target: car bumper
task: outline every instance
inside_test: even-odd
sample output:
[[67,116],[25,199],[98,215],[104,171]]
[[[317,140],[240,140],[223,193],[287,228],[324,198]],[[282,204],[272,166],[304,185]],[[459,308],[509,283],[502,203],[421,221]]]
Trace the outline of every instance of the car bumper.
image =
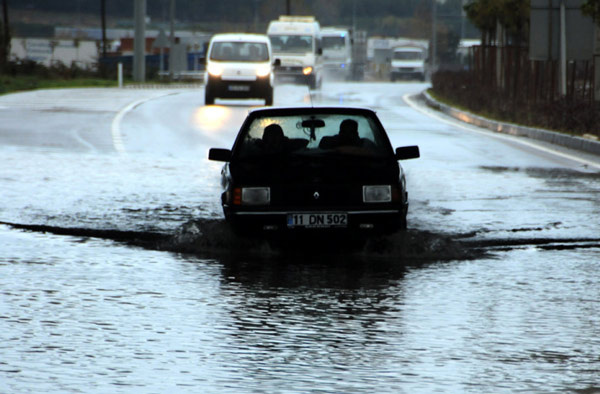
[[355,210],[347,211],[336,209],[325,212],[347,213],[347,225],[321,225],[291,226],[288,222],[289,215],[304,213],[323,213],[324,211],[303,211],[293,210],[271,211],[246,211],[226,212],[227,220],[237,232],[244,233],[269,232],[301,233],[320,232],[354,232],[377,233],[390,233],[400,229],[404,213],[402,209]]
[[225,98],[263,98],[269,95],[273,90],[269,77],[259,78],[253,81],[233,80],[224,80],[220,78],[209,77],[206,87],[214,97]]
[[422,79],[424,76],[424,71],[420,70],[407,69],[405,70],[400,69],[398,70],[392,70],[390,74],[392,78],[409,78]]
[[315,77],[313,73],[307,75],[303,74],[301,67],[284,67],[275,70],[275,81],[281,83],[286,83],[309,84],[313,81]]

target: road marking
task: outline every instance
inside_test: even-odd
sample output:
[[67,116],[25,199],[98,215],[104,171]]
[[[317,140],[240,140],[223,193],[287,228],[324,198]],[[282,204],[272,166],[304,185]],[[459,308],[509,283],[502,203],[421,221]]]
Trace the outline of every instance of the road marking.
[[126,152],[123,142],[120,124],[125,115],[132,110],[138,106],[143,104],[151,100],[169,95],[176,94],[172,92],[168,92],[155,96],[149,97],[132,102],[118,112],[114,118],[111,125],[111,130],[113,145],[116,151],[121,154],[125,154]]
[[412,108],[422,113],[423,114],[436,119],[451,126],[461,128],[468,131],[477,133],[502,140],[513,142],[550,154],[571,160],[593,168],[600,169],[600,163],[588,160],[566,153],[539,145],[535,143],[524,140],[523,137],[519,137],[495,132],[472,125],[463,123],[460,121],[453,118],[451,119],[447,119],[437,114],[431,110],[427,110],[416,104],[415,104],[410,97],[414,94],[408,93],[403,96],[403,100]]

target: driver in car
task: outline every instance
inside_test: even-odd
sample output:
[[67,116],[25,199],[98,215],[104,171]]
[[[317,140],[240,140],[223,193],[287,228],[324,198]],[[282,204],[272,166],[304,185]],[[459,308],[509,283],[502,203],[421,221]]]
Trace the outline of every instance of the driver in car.
[[376,149],[375,145],[371,140],[364,138],[360,138],[358,131],[358,123],[352,119],[346,119],[341,122],[338,134],[333,136],[324,136],[320,142],[319,148],[326,149],[334,149],[348,153],[366,153],[364,148],[371,149]]

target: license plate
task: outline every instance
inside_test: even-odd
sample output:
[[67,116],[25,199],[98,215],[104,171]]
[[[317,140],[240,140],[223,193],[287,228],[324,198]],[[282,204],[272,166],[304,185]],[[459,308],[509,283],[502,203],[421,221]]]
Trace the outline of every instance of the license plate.
[[228,88],[229,91],[241,91],[245,92],[250,90],[250,87],[246,85],[229,85]]
[[348,220],[346,213],[295,213],[293,214],[288,214],[287,219],[287,223],[288,227],[302,227],[317,228],[340,227],[347,227]]

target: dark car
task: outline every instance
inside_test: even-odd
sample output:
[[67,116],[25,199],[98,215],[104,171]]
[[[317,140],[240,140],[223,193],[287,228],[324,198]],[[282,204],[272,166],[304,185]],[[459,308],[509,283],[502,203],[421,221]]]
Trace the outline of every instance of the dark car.
[[232,149],[209,149],[209,159],[226,162],[222,170],[222,205],[226,219],[236,232],[256,234],[271,231],[298,233],[318,233],[318,229],[387,233],[406,228],[408,204],[405,177],[398,160],[419,158],[419,146],[410,146],[393,149],[382,125],[374,111],[364,108],[308,107],[256,109],[250,112],[240,130]]

